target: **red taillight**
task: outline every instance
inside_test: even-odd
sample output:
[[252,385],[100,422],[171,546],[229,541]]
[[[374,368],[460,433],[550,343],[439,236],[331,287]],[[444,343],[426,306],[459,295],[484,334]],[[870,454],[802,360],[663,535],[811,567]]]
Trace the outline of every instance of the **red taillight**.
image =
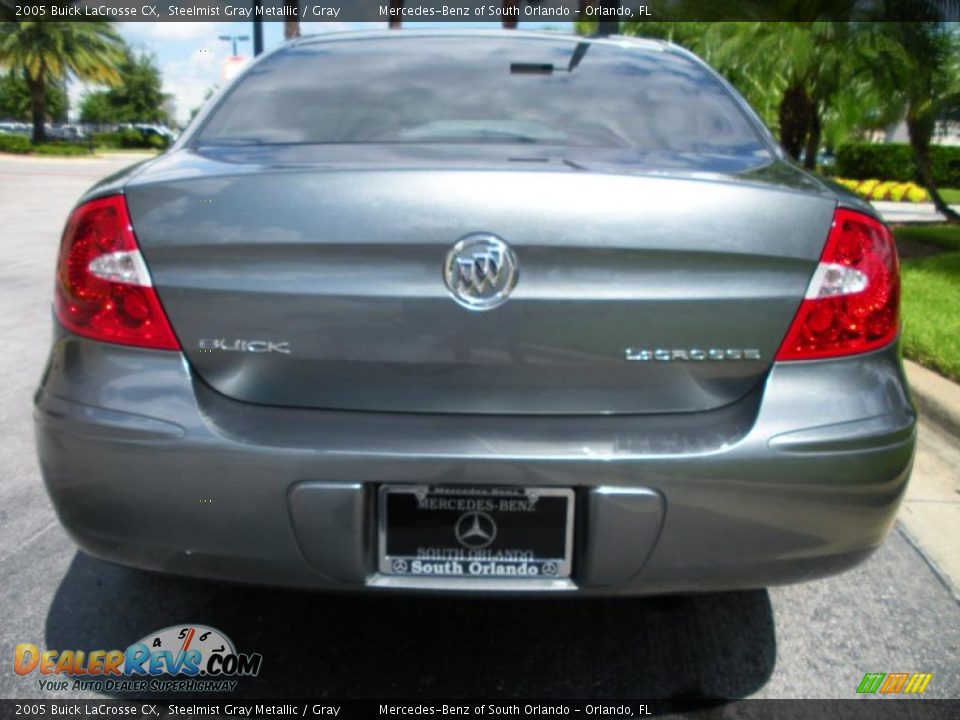
[[881,223],[866,215],[845,209],[837,209],[822,256],[799,309],[776,356],[777,361],[814,359],[848,355],[876,350],[895,340],[899,327],[899,271],[895,243],[890,231]]
[[179,350],[180,346],[165,315],[136,242],[123,195],[113,195],[88,202],[75,209],[69,220],[62,240],[58,262],[55,295],[55,314],[64,327],[77,334],[101,341],[156,349]]

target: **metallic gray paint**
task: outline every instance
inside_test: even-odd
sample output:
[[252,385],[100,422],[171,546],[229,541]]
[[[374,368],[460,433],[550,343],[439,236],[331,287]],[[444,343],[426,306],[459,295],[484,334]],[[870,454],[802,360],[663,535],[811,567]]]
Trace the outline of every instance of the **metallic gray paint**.
[[[895,347],[852,359],[774,365],[763,385],[728,407],[706,412],[659,415],[547,417],[327,411],[258,406],[229,399],[206,386],[178,353],[111,346],[59,332],[36,402],[37,441],[44,479],[62,522],[81,547],[101,558],[161,571],[248,582],[322,589],[353,589],[385,585],[375,574],[372,501],[379,483],[520,484],[580,487],[573,587],[580,593],[629,594],[728,589],[802,580],[845,569],[877,548],[890,528],[910,473],[916,421]],[[619,498],[630,490],[662,498],[663,510],[625,505]],[[601,551],[621,538],[621,553],[612,558]]]
[[[212,170],[214,178],[139,175],[125,189],[137,236],[161,299],[193,368],[218,391],[247,402],[333,409],[485,413],[654,413],[705,410],[733,402],[761,381],[795,313],[820,254],[837,203],[834,197],[727,179],[575,171],[560,163],[554,169],[516,172],[499,148],[487,148],[485,161],[501,158],[499,169],[472,170],[453,147],[446,162],[431,158],[430,170],[354,170],[348,162],[292,171],[243,164]],[[447,252],[460,237],[484,230],[509,243],[522,271],[506,303],[487,312],[469,313],[452,301],[440,277]],[[757,348],[762,360],[733,363],[673,363],[640,368],[623,360],[624,348],[635,346]],[[214,337],[288,340],[294,352],[286,356],[197,352],[199,339]],[[584,192],[590,197],[588,214],[582,208]]]
[[[169,154],[98,183],[84,199],[124,191],[138,239],[185,354],[94,343],[57,328],[50,361],[35,399],[37,446],[45,482],[64,525],[84,550],[105,559],[155,570],[247,582],[321,589],[401,588],[634,594],[743,588],[807,579],[848,568],[881,544],[894,519],[912,464],[916,419],[895,345],[860,357],[776,364],[771,359],[804,292],[837,205],[873,214],[869,205],[785,162],[774,148],[765,163],[577,149],[426,146],[191,148],[189,132]],[[373,502],[380,483],[553,486],[578,489],[573,580],[549,584],[396,581],[376,575]],[[450,300],[439,272],[453,241],[477,230],[495,233],[510,243],[524,272],[507,303],[487,313],[470,313]],[[758,347],[761,361],[634,363],[624,361],[624,347]],[[201,338],[290,341],[290,353],[196,353]]]

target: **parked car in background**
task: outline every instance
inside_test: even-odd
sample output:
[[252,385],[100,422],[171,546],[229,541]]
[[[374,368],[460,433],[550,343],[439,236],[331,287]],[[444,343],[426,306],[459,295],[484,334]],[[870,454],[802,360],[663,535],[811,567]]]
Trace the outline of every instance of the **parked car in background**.
[[85,138],[86,134],[82,126],[69,124],[47,124],[45,127],[48,138],[54,140],[60,140],[72,142],[79,142]]
[[15,121],[11,121],[7,122],[0,122],[0,133],[6,134],[27,135],[29,136],[32,130],[31,126],[29,124]]
[[809,579],[851,568],[884,542],[906,487],[913,459],[916,419],[899,357],[899,265],[892,236],[870,205],[790,162],[744,100],[700,59],[668,43],[626,38],[586,39],[547,33],[408,30],[323,36],[292,41],[248,66],[165,154],[91,187],[67,220],[57,268],[54,342],[35,402],[37,444],[44,480],[63,525],[86,551],[107,560],[171,573],[312,589],[385,589],[626,595],[747,588]]
[[117,130],[135,130],[141,133],[144,138],[157,137],[162,139],[168,144],[172,143],[176,138],[176,133],[168,127],[163,125],[129,123],[119,125]]
[[141,126],[142,132],[157,134],[167,139],[172,142],[176,139],[178,133],[174,130],[165,125],[152,125],[148,126]]

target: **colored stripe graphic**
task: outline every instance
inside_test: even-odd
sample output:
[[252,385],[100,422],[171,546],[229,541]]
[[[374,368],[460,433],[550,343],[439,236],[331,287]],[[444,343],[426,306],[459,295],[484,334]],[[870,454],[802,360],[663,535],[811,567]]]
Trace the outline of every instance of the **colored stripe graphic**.
[[885,673],[866,673],[856,691],[858,693],[869,694],[876,693],[879,689],[885,676]]
[[900,673],[889,673],[879,691],[881,693],[887,694],[900,693],[910,674],[902,672]]
[[914,673],[903,690],[904,693],[923,693],[932,678],[932,673]]
[[857,694],[872,694],[876,693],[891,694],[919,694],[923,693],[932,679],[932,673],[911,673],[901,672],[899,673],[866,673],[863,677],[856,690]]

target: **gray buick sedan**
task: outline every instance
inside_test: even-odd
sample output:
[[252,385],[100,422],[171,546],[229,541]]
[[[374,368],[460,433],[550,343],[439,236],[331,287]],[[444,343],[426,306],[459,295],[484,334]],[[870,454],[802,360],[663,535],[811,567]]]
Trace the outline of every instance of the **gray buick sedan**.
[[210,104],[168,153],[98,183],[80,201],[65,226],[56,273],[54,343],[34,404],[42,474],[63,524],[84,550],[105,560],[170,573],[300,588],[630,594],[723,590],[805,580],[847,569],[877,549],[891,527],[911,469],[916,419],[899,358],[899,265],[892,236],[869,205],[790,162],[744,100],[701,60],[670,44],[627,38],[585,38],[523,32],[382,32],[301,38],[255,61]]

